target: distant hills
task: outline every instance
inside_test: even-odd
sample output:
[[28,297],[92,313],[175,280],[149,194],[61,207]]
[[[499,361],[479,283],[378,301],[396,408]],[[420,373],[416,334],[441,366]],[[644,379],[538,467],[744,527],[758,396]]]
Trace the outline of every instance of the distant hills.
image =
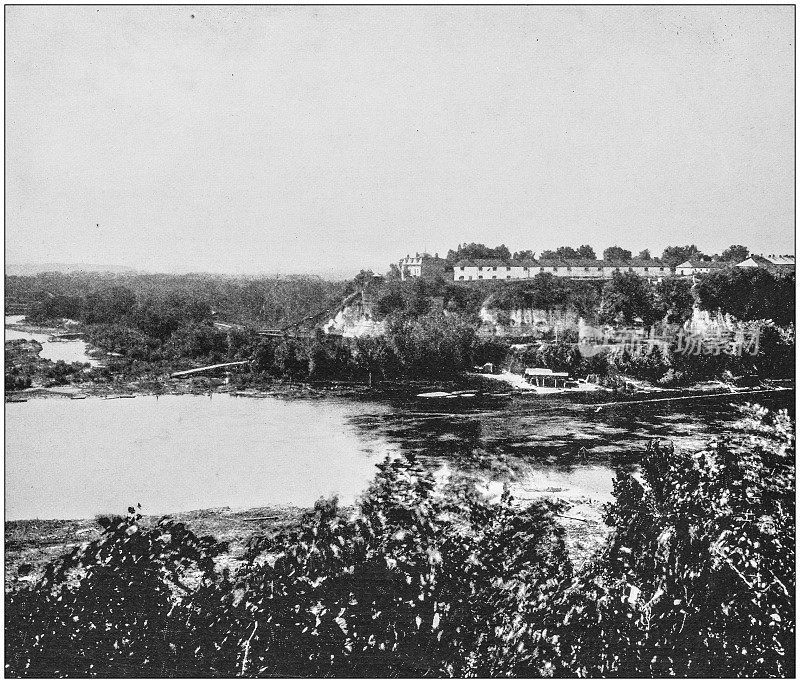
[[[76,273],[80,272],[126,274],[144,274],[150,272],[159,272],[143,270],[121,265],[107,264],[32,263],[6,263],[5,268],[5,275],[12,276],[32,276],[45,272]],[[261,272],[225,273],[203,273],[199,271],[183,271],[220,277],[273,278],[277,277],[286,278],[309,276],[331,281],[351,280],[358,272],[354,270],[335,268],[305,274],[284,272],[280,273]]]
[[23,276],[30,275],[34,275],[45,272],[60,272],[64,273],[89,272],[130,273],[138,272],[133,268],[119,265],[105,264],[78,264],[56,263],[43,263],[39,264],[27,263],[20,264],[5,264],[5,274]]

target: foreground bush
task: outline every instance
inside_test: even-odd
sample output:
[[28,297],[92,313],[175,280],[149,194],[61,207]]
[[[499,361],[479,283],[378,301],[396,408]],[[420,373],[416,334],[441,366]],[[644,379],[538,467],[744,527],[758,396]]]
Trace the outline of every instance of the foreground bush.
[[199,539],[183,526],[164,519],[151,529],[143,529],[138,514],[107,522],[104,538],[61,559],[34,588],[6,597],[7,676],[124,676],[215,675],[232,676],[507,675],[536,656],[527,647],[558,587],[572,576],[561,529],[553,520],[554,505],[542,502],[518,511],[506,495],[500,503],[488,504],[466,489],[446,493],[434,485],[433,477],[410,460],[386,461],[355,516],[344,516],[334,502],[320,503],[297,531],[254,541],[234,580],[218,570],[214,559],[225,549],[208,537]]
[[6,596],[6,675],[11,676],[481,676],[769,677],[794,675],[794,426],[785,414],[750,408],[736,433],[697,454],[685,454],[654,443],[644,456],[640,473],[619,478],[606,520],[615,529],[603,553],[574,577],[553,503],[539,502],[520,510],[507,494],[496,504],[483,500],[471,486],[443,486],[411,459],[386,460],[356,512],[340,511],[335,501],[321,501],[296,530],[252,540],[241,565],[232,573],[225,546],[165,518],[147,529],[133,507],[126,518],[104,519],[105,537],[54,562],[34,586]]
[[643,461],[641,474],[622,479],[615,484],[616,503],[608,509],[607,521],[615,530],[602,557],[564,595],[552,623],[560,638],[561,672],[568,675],[643,677],[782,677],[794,675],[795,513],[795,454],[794,425],[784,410],[776,415],[759,408],[748,408],[737,432],[696,454],[682,453],[654,443]]

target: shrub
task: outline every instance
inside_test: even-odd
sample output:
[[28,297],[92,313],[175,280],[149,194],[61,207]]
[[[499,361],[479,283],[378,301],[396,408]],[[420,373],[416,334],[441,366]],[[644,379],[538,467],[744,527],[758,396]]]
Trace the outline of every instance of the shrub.
[[565,594],[550,623],[560,637],[561,662],[557,671],[565,675],[647,677],[781,677],[794,675],[795,507],[794,428],[785,411],[775,414],[753,407],[748,408],[737,432],[696,454],[680,453],[654,442],[643,460],[641,474],[622,477],[615,484],[616,502],[608,508],[607,522],[616,528],[602,557]]

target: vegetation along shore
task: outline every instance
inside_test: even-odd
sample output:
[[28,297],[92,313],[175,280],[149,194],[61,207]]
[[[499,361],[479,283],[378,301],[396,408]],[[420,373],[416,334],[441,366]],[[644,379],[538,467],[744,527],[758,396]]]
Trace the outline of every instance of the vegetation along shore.
[[[603,281],[572,281],[543,273],[527,281],[455,282],[444,277],[400,279],[395,268],[383,277],[365,271],[350,282],[330,282],[314,278],[231,278],[204,275],[88,274],[47,274],[6,277],[7,297],[26,314],[24,330],[80,336],[89,345],[95,364],[51,362],[36,355],[35,347],[11,341],[6,344],[6,392],[73,386],[84,393],[143,393],[205,391],[223,385],[232,389],[309,393],[385,383],[465,383],[474,367],[490,366],[521,375],[526,367],[543,367],[578,378],[590,376],[614,392],[690,387],[705,382],[757,385],[768,379],[792,379],[794,363],[794,273],[774,273],[760,268],[716,270],[690,279],[669,276],[655,281],[625,272]],[[171,374],[207,366],[242,362],[204,376],[173,379]],[[585,331],[605,331],[606,338],[586,346]]]

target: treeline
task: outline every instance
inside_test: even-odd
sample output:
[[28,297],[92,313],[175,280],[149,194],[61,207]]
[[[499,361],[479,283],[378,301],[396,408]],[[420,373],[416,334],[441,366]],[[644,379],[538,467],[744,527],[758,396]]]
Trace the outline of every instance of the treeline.
[[413,317],[399,316],[390,319],[385,335],[354,338],[329,337],[320,333],[311,338],[260,338],[252,349],[252,372],[264,378],[284,378],[297,381],[304,380],[321,381],[334,379],[355,381],[384,380],[401,377],[448,378],[487,362],[499,363],[503,361],[509,347],[500,341],[480,337],[471,321],[457,315],[445,315],[439,311]]
[[[624,386],[627,378],[643,380],[667,387],[674,387],[715,379],[730,381],[741,376],[756,376],[762,379],[774,378],[787,379],[794,377],[795,361],[795,337],[793,329],[784,329],[771,324],[755,324],[745,330],[745,336],[749,341],[757,331],[757,343],[739,353],[726,350],[700,350],[696,352],[689,347],[688,337],[683,339],[683,347],[676,340],[664,346],[657,344],[649,345],[646,337],[637,342],[622,343],[622,348],[597,350],[579,343],[577,331],[563,335],[559,340],[526,345],[524,350],[509,349],[506,364],[512,372],[521,374],[526,367],[546,367],[558,372],[567,372],[573,377],[585,377],[591,374],[598,376],[600,383],[613,388]],[[674,326],[660,327],[660,332],[666,332],[668,338],[677,339],[679,331]]]
[[777,274],[759,268],[740,268],[699,275],[695,286],[688,278],[666,277],[654,282],[630,272],[615,273],[609,280],[582,281],[559,278],[549,273],[541,273],[529,280],[493,281],[488,279],[467,284],[448,281],[443,278],[427,280],[417,278],[404,281],[389,279],[375,286],[373,312],[379,320],[394,314],[415,315],[426,313],[436,306],[446,311],[468,316],[477,316],[482,306],[507,311],[515,309],[572,310],[592,324],[638,323],[647,325],[661,321],[681,324],[690,319],[695,305],[702,310],[732,315],[739,320],[771,320],[783,327],[794,324],[795,273]]
[[[126,285],[116,284],[83,290],[87,283],[108,282],[104,277],[87,276],[56,276],[51,283],[47,275],[40,281],[52,289],[63,283],[65,292],[40,291],[27,320],[34,322],[46,322],[67,317],[80,323],[89,343],[111,353],[103,368],[93,369],[86,378],[105,381],[116,376],[130,377],[155,376],[196,365],[245,360],[254,361],[244,372],[257,379],[323,380],[336,379],[361,381],[402,376],[449,376],[490,360],[500,361],[504,348],[478,338],[476,321],[465,312],[480,308],[475,292],[441,282],[431,285],[420,280],[410,283],[391,282],[384,287],[363,274],[353,282],[335,287],[329,282],[321,292],[321,281],[260,281],[246,286],[284,292],[281,311],[264,314],[264,301],[255,295],[251,302],[238,286],[217,278],[210,289],[190,286],[194,276],[175,276],[172,287],[148,289],[152,281],[144,277],[138,292]],[[334,301],[334,290],[339,294],[379,287],[378,310],[382,306],[392,319],[384,338],[344,339],[318,332],[312,337],[261,337],[255,325],[236,325],[226,330],[213,326],[219,317],[231,323],[235,317],[220,313],[225,301],[220,292],[229,285],[234,288],[224,296],[245,296],[245,301],[227,306],[250,312],[242,317],[254,316],[263,324],[296,320],[319,311]],[[448,316],[432,304],[439,287],[450,292]]]
[[49,564],[40,579],[5,596],[5,668],[8,677],[536,677],[792,677],[795,672],[795,470],[794,425],[785,414],[750,408],[738,429],[698,453],[681,453],[654,442],[643,456],[640,474],[619,475],[605,521],[614,528],[604,550],[579,569],[571,565],[558,517],[560,504],[546,500],[518,507],[507,492],[497,503],[484,500],[471,485],[443,483],[411,459],[386,460],[354,513],[340,510],[335,501],[321,501],[296,529],[250,540],[243,561],[224,561],[227,545],[165,518],[150,527],[133,507],[126,517],[99,518],[105,535]]
[[[145,308],[169,307],[173,302],[203,305],[208,313],[223,321],[256,326],[280,327],[336,305],[352,290],[348,282],[334,282],[308,276],[280,277],[232,277],[204,274],[187,274],[183,275],[157,274],[44,273],[34,276],[5,276],[6,299],[33,303],[32,320],[45,320],[57,318],[71,318],[87,322],[89,318],[106,318],[101,322],[119,322],[94,309],[112,297],[128,301]],[[121,297],[108,296],[111,291],[121,292]]]
[[[525,281],[484,281],[466,284],[445,280],[374,278],[371,273],[361,273],[353,282],[337,285],[313,279],[245,281],[189,276],[110,276],[50,274],[37,278],[13,278],[16,299],[25,293],[21,284],[41,286],[28,317],[33,323],[68,317],[81,323],[90,343],[113,354],[103,368],[90,371],[89,379],[157,375],[202,364],[253,359],[250,371],[259,377],[299,380],[355,379],[451,375],[487,362],[501,363],[510,345],[501,340],[486,340],[479,332],[481,306],[507,312],[516,309],[571,310],[591,324],[634,327],[681,325],[691,318],[693,306],[713,312],[720,311],[745,321],[765,321],[759,354],[738,359],[722,353],[711,358],[688,355],[677,350],[610,356],[605,360],[580,358],[578,349],[570,350],[568,367],[556,367],[578,374],[617,372],[669,384],[717,376],[726,371],[735,375],[756,371],[767,376],[789,376],[792,372],[791,352],[794,341],[794,273],[781,275],[754,268],[731,269],[698,277],[695,286],[686,278],[666,278],[654,283],[631,273],[618,273],[608,281],[570,281],[545,273]],[[387,324],[384,337],[350,340],[316,334],[309,338],[261,338],[256,331],[260,325],[278,325],[336,307],[343,295],[362,291],[371,305],[372,317]],[[53,368],[59,382],[82,372],[82,368]],[[258,321],[223,330],[213,326],[216,319],[234,323],[237,319]],[[27,376],[8,376],[22,387]],[[562,336],[560,342],[577,343],[576,337]],[[110,282],[138,283],[136,288]],[[170,287],[157,286],[159,282],[172,282]],[[530,363],[537,366],[554,367],[548,363]]]
[[[512,252],[503,244],[493,248],[479,243],[459,244],[457,249],[448,251],[446,259],[451,266],[461,260],[486,259],[498,259],[502,261],[536,259],[536,252],[528,249]],[[673,267],[690,259],[707,258],[714,261],[737,263],[746,259],[749,255],[749,249],[742,245],[732,245],[719,254],[704,255],[694,244],[683,246],[669,246],[664,249],[659,261]],[[597,256],[593,247],[589,245],[583,245],[576,247],[562,246],[552,250],[543,250],[537,257],[541,260],[571,260],[575,259],[596,260]],[[615,245],[607,248],[602,252],[604,261],[631,261],[634,257],[631,251]],[[646,260],[654,260],[648,248],[638,253],[635,259]]]
[[500,363],[504,358],[509,346],[497,341],[478,337],[475,325],[462,317],[433,312],[411,318],[402,316],[393,318],[384,336],[348,338],[326,335],[319,331],[311,337],[263,337],[253,328],[235,328],[223,331],[202,323],[179,327],[164,341],[147,335],[140,330],[122,325],[90,325],[87,329],[87,341],[119,355],[106,360],[106,367],[91,371],[94,379],[109,378],[118,374],[128,377],[158,375],[195,365],[247,360],[252,362],[236,370],[234,381],[240,382],[281,380],[300,381],[346,381],[365,382],[407,377],[447,378],[487,362]]
[[623,322],[628,323],[638,319],[647,325],[664,320],[671,323],[682,323],[691,317],[693,305],[707,312],[728,314],[741,321],[770,320],[780,326],[794,325],[795,273],[775,274],[761,268],[731,268],[698,276],[694,287],[686,278],[665,278],[653,284],[633,273],[619,273],[604,284],[602,301],[596,320],[601,323]]

